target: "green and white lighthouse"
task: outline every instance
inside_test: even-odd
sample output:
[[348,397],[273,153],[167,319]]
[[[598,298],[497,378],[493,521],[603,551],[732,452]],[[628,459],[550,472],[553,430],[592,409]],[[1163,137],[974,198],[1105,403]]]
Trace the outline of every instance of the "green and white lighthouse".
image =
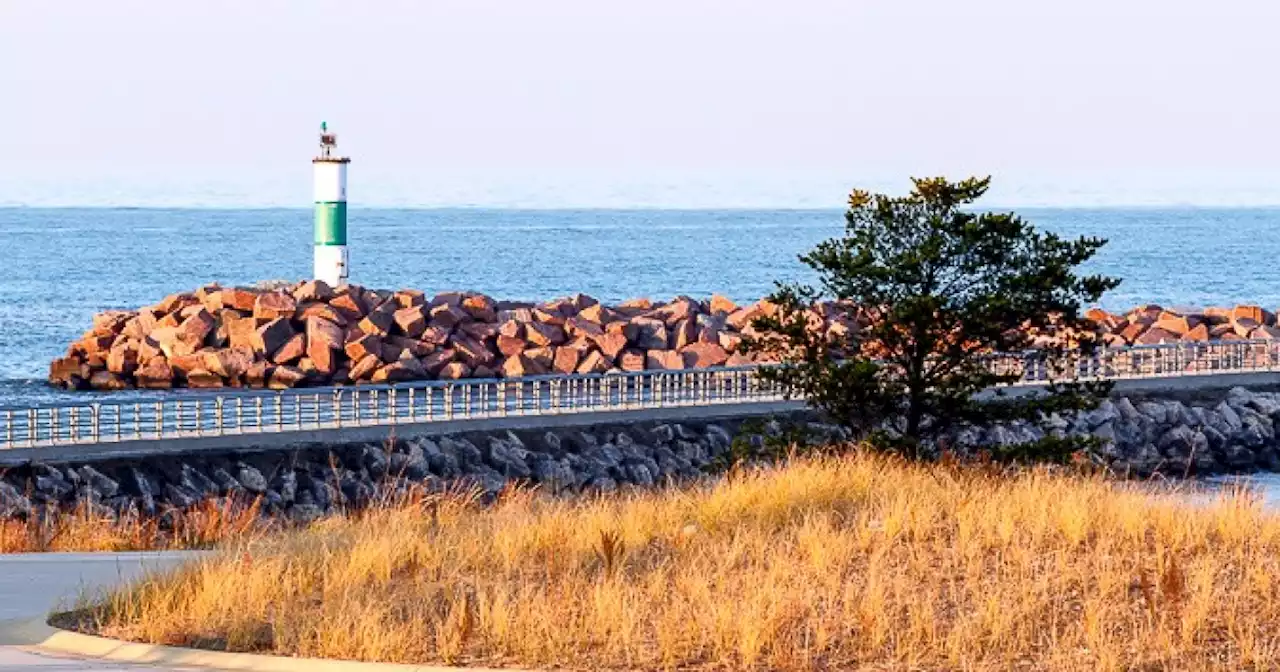
[[337,135],[328,130],[327,123],[322,122],[320,132],[321,154],[313,159],[315,216],[314,221],[314,278],[335,287],[346,285],[349,277],[349,260],[347,246],[347,169],[350,159],[336,155]]

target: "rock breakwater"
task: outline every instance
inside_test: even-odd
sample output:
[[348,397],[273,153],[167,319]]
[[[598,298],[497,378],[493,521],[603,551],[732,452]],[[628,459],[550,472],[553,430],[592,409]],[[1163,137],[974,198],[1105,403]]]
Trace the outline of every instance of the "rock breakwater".
[[[131,311],[108,311],[95,316],[92,327],[50,366],[49,382],[62,388],[98,390],[243,387],[284,389],[303,386],[624,371],[689,369],[752,364],[761,359],[736,352],[755,318],[775,310],[767,300],[742,307],[719,295],[704,301],[683,296],[664,303],[639,298],[609,307],[584,294],[540,303],[500,301],[478,293],[446,292],[429,297],[419,290],[373,290],[353,285],[335,290],[318,280],[266,289],[225,288],[214,285],[166,297],[159,303]],[[1088,312],[1104,343],[1110,346],[1280,338],[1275,313],[1256,306],[1181,312],[1148,305],[1121,315],[1095,309]],[[810,324],[835,339],[868,325],[868,314],[825,302],[812,308]],[[1053,340],[1062,337],[1048,332],[1039,338]]]
[[682,296],[660,304],[641,298],[609,307],[584,294],[542,303],[499,301],[478,293],[447,292],[428,297],[418,290],[373,290],[354,285],[335,290],[318,280],[267,290],[211,286],[169,296],[156,304],[133,311],[108,311],[95,316],[92,328],[50,365],[49,381],[59,387],[96,390],[243,387],[283,389],[302,386],[437,379],[516,377],[533,375],[700,368],[749,364],[754,359],[734,352],[754,317],[772,309],[766,301],[742,308],[722,296],[703,301]]

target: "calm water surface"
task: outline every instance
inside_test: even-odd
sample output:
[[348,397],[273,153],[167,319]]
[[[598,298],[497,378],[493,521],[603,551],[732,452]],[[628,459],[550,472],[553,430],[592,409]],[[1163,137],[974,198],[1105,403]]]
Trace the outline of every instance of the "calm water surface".
[[[722,293],[739,300],[753,300],[770,291],[774,280],[808,278],[796,255],[843,230],[840,211],[754,210],[590,210],[572,211],[351,209],[352,280],[375,287],[419,287],[429,292],[472,288],[500,298],[542,299],[580,291],[608,300]],[[4,244],[0,291],[0,405],[31,403],[57,398],[42,383],[48,362],[88,327],[93,313],[108,308],[133,308],[208,282],[235,284],[277,278],[298,279],[311,273],[311,212],[307,209],[42,209],[0,208],[0,240]],[[1181,305],[1250,302],[1280,306],[1280,286],[1270,280],[1269,268],[1280,251],[1280,209],[1022,209],[1032,222],[1060,234],[1100,236],[1111,239],[1092,267],[1126,281],[1103,302],[1114,309],[1145,302]]]

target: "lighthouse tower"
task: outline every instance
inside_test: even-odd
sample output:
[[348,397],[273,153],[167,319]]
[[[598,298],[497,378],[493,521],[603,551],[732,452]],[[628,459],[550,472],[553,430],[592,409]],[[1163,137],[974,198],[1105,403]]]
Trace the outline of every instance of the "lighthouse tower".
[[315,216],[314,223],[314,278],[336,288],[347,284],[349,273],[349,261],[347,247],[347,169],[350,159],[336,155],[337,135],[327,129],[327,123],[322,122],[320,132],[320,155],[313,159]]

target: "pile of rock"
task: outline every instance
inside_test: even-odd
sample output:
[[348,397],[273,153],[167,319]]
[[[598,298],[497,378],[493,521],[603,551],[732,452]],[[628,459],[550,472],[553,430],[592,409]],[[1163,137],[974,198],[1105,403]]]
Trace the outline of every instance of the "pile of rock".
[[1133,309],[1121,315],[1094,308],[1085,315],[1096,323],[1106,345],[1115,346],[1160,344],[1164,343],[1222,341],[1260,339],[1280,339],[1280,330],[1275,313],[1257,306],[1242,305],[1231,308],[1207,308],[1200,310],[1165,309],[1157,305],[1145,305]]
[[[67,510],[86,503],[99,507],[104,515],[129,511],[153,514],[173,508],[184,509],[213,498],[261,498],[263,514],[307,521],[338,509],[363,506],[387,488],[419,483],[430,490],[460,488],[491,497],[511,483],[533,484],[545,492],[559,494],[594,493],[688,481],[716,471],[715,462],[729,451],[742,421],[726,421],[718,423],[647,423],[538,431],[501,431],[391,440],[385,442],[301,446],[286,450],[216,454],[164,455],[88,463],[32,464],[0,471],[0,520],[22,518],[44,510]],[[842,441],[849,433],[830,425],[811,423],[816,441]],[[764,434],[755,433],[743,438],[762,443]]]
[[584,294],[542,303],[500,302],[482,294],[450,292],[429,297],[416,290],[372,290],[353,285],[335,290],[319,280],[273,289],[205,287],[193,292],[176,294],[136,311],[108,311],[95,316],[93,327],[51,364],[49,382],[65,388],[84,389],[266,387],[281,389],[303,386],[437,379],[485,378],[658,369],[673,370],[749,364],[754,359],[734,352],[754,318],[773,309],[766,301],[742,308],[719,295],[705,302],[682,296],[662,304],[640,298],[609,307]]
[[[438,379],[517,377],[533,375],[700,368],[751,364],[761,358],[736,352],[755,318],[775,310],[767,300],[741,307],[720,295],[704,301],[682,296],[661,304],[638,298],[609,307],[584,294],[537,304],[496,300],[479,293],[446,292],[429,297],[419,290],[372,290],[353,285],[335,290],[318,280],[271,289],[205,287],[193,292],[176,294],[136,311],[108,311],[95,316],[93,328],[50,365],[49,381],[57,386],[76,389],[267,387],[281,389],[303,386]],[[1116,346],[1192,341],[1280,338],[1275,314],[1256,306],[1181,312],[1148,305],[1119,316],[1099,309],[1088,311],[1107,345]],[[816,306],[809,313],[810,326],[835,339],[865,326],[869,316],[828,303]]]

